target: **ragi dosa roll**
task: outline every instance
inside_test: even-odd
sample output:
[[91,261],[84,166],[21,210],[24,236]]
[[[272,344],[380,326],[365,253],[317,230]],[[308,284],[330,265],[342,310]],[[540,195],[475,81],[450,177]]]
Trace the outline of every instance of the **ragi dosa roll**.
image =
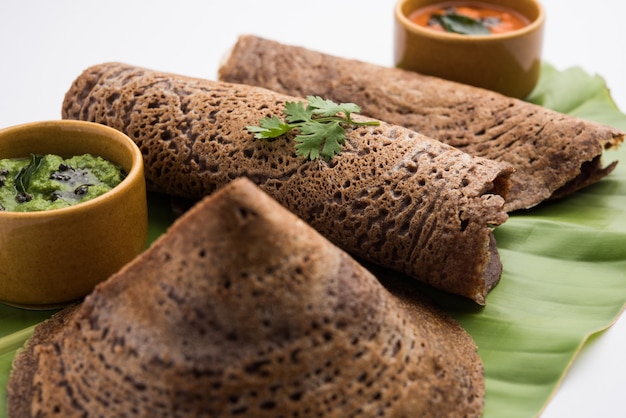
[[146,177],[151,190],[198,201],[237,177],[246,176],[286,207],[310,224],[327,238],[355,256],[409,275],[443,290],[465,296],[483,305],[487,293],[499,279],[502,269],[492,232],[493,228],[508,219],[503,207],[511,169],[508,165],[472,156],[402,127],[382,123],[378,126],[346,128],[346,144],[341,153],[329,161],[319,159],[311,161],[296,155],[292,133],[271,142],[255,139],[245,127],[259,124],[260,118],[282,114],[285,102],[303,100],[256,87],[192,78],[115,63],[108,63],[87,68],[75,81],[65,96],[62,117],[102,123],[124,132],[137,143],[144,155]]
[[481,417],[484,395],[483,367],[472,338],[446,314],[405,294],[395,296],[362,266],[245,179],[238,179],[194,206],[144,253],[93,291],[80,306],[71,307],[36,328],[34,335],[16,357],[7,390],[10,417],[58,416],[63,417],[103,416],[180,417],[346,417],[355,416],[400,418],[425,417]]
[[360,104],[363,114],[403,126],[444,142],[473,155],[510,163],[517,169],[511,178],[511,189],[507,198],[506,211],[533,207],[545,200],[563,197],[599,180],[611,172],[616,162],[604,167],[601,158],[604,149],[617,147],[622,141],[625,133],[613,128],[585,121],[490,91],[412,72],[334,56],[253,36],[241,36],[219,70],[220,80],[260,86],[294,96],[319,95],[335,101],[351,100]]

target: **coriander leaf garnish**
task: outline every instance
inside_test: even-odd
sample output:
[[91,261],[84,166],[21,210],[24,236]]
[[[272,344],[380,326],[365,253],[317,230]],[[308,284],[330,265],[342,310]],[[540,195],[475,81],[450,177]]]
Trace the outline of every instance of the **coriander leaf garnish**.
[[246,127],[250,132],[255,133],[255,138],[262,138],[267,139],[272,138],[276,138],[284,134],[290,130],[291,126],[284,123],[275,116],[270,117],[272,118],[268,117],[260,120],[260,126],[248,126]]
[[364,126],[372,126],[379,125],[379,121],[371,121],[359,122],[352,120],[351,114],[360,112],[360,107],[353,103],[344,103],[338,104],[330,100],[326,100],[318,96],[307,96],[308,105],[303,102],[286,102],[284,106],[285,119],[284,123],[275,115],[261,119],[258,126],[245,126],[248,131],[255,134],[254,138],[268,140],[277,138],[293,129],[298,129],[300,133],[295,136],[296,146],[296,155],[305,157],[311,160],[321,157],[328,160],[341,152],[341,146],[345,144],[345,129],[343,125]]
[[296,155],[300,155],[313,160],[321,156],[328,160],[337,154],[341,152],[341,145],[345,145],[345,131],[336,120],[328,123],[305,124],[300,127],[301,134],[293,138],[297,142],[296,147]]
[[325,100],[318,96],[310,96],[306,98],[313,109],[313,113],[318,114],[322,116],[330,117],[335,115],[340,112],[343,112],[346,116],[349,121],[350,119],[350,114],[353,113],[360,112],[360,107],[353,103],[345,103],[337,104],[330,100]]
[[290,123],[296,123],[304,121],[311,120],[314,112],[314,107],[310,105],[305,107],[303,102],[286,102],[285,107],[286,121]]

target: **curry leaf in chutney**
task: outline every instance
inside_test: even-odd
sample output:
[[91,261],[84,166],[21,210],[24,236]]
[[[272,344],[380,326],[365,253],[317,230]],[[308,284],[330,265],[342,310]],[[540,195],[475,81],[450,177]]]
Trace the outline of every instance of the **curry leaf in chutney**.
[[26,194],[32,177],[35,172],[39,169],[43,156],[39,155],[31,154],[31,159],[29,164],[21,169],[15,178],[14,183],[17,192],[21,194]]
[[445,15],[439,14],[433,14],[430,18],[439,24],[448,32],[469,35],[479,35],[490,34],[489,28],[481,21],[464,15],[453,13],[446,13]]

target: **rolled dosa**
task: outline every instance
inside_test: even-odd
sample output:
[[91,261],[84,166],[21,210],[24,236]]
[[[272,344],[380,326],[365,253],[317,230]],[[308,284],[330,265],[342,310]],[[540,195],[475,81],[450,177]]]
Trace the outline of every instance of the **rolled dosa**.
[[613,128],[585,121],[490,91],[412,72],[334,56],[253,36],[241,36],[219,70],[219,78],[225,81],[255,85],[296,96],[319,95],[335,101],[351,100],[360,104],[363,114],[411,129],[451,145],[473,155],[510,163],[517,170],[511,177],[511,187],[505,207],[507,211],[530,208],[545,200],[563,197],[600,180],[614,169],[616,161],[603,168],[601,158],[603,150],[616,147],[622,142],[625,133]]
[[472,338],[451,318],[426,303],[417,302],[404,294],[393,296],[369,272],[246,179],[238,179],[194,206],[143,254],[99,286],[79,305],[68,308],[40,326],[16,358],[7,389],[10,417],[60,416],[65,418],[89,416],[186,417],[328,417],[371,416],[395,418],[430,417],[481,417],[484,398],[483,367]]
[[508,219],[503,207],[511,169],[508,165],[474,157],[405,128],[384,123],[379,126],[347,128],[346,145],[340,155],[329,161],[319,160],[309,161],[295,155],[293,134],[268,142],[253,138],[245,126],[258,125],[259,119],[272,115],[281,116],[285,102],[302,100],[257,87],[184,77],[116,63],[92,66],[76,79],[66,95],[63,107],[63,117],[103,123],[124,132],[137,143],[144,155],[146,176],[150,189],[196,201],[241,176],[246,176],[334,243],[354,255],[421,280],[443,290],[465,296],[483,305],[487,293],[499,279],[502,269],[491,230]]

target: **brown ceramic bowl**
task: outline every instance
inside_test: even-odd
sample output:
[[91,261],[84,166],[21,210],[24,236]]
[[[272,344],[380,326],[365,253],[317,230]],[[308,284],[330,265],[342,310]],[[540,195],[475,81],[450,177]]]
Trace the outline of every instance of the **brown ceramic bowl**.
[[481,3],[515,10],[527,18],[530,22],[526,27],[507,33],[484,35],[467,35],[445,32],[438,32],[424,27],[412,22],[409,17],[416,9],[436,4],[451,3],[441,0],[398,0],[395,10],[395,46],[394,57],[396,66],[404,69],[493,90],[511,97],[524,98],[533,90],[539,78],[545,17],[543,7],[535,0],[481,0],[477,2],[469,1],[465,3]]
[[95,285],[117,271],[145,248],[148,228],[146,193],[142,155],[137,146],[123,133],[103,125],[80,121],[59,120],[30,123],[0,130],[0,158],[27,157],[31,154],[56,154],[66,157],[88,153],[102,157],[122,167],[128,175],[121,183],[108,192],[91,200],[66,208],[36,212],[0,212],[0,302],[15,306],[33,309],[47,309],[61,306],[78,299],[91,292]]

